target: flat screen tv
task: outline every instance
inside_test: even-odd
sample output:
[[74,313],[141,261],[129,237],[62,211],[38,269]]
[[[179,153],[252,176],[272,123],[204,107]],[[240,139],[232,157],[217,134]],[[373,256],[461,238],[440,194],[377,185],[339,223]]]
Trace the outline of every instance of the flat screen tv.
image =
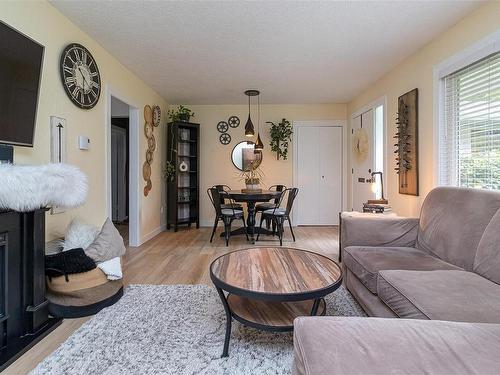
[[43,46],[15,30],[4,23],[0,22],[0,144],[20,145],[32,147],[33,143],[39,90],[44,48]]

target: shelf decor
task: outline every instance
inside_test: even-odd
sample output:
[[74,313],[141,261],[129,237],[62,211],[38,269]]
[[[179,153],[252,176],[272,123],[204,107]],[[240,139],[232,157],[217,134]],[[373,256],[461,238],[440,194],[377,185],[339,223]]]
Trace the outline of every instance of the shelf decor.
[[399,193],[418,196],[419,192],[418,159],[418,89],[413,89],[398,98],[398,110],[396,122],[397,126],[397,132],[395,136],[396,142],[394,145],[396,148],[395,152],[396,156],[396,170],[399,180]]

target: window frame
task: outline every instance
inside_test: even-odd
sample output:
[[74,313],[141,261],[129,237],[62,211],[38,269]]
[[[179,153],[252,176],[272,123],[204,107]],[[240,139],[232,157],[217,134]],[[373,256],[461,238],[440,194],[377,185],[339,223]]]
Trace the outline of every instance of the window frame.
[[442,172],[440,168],[441,162],[441,151],[442,140],[446,131],[445,110],[445,77],[485,58],[492,54],[500,52],[500,30],[498,30],[434,66],[433,71],[433,92],[434,96],[433,111],[433,140],[434,165],[433,182],[434,186],[441,186],[441,182]]

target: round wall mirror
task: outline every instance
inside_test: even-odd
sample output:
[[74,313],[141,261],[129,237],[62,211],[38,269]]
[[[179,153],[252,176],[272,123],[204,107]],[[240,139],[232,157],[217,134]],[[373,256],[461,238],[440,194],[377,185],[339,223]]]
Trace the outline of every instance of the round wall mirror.
[[231,157],[234,165],[238,170],[243,171],[248,171],[253,160],[253,165],[257,168],[261,164],[262,160],[262,151],[254,151],[254,142],[250,141],[244,141],[235,145],[232,151]]

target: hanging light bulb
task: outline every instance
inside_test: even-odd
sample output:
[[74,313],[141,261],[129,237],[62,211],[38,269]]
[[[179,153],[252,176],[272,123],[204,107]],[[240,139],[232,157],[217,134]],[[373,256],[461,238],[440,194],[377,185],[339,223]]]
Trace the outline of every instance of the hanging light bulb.
[[264,146],[260,137],[260,96],[261,95],[257,96],[258,102],[258,131],[257,140],[255,144],[254,149],[256,151],[262,151],[264,148]]
[[248,102],[249,112],[247,121],[245,127],[245,136],[249,137],[253,137],[255,134],[254,126],[251,119],[250,112],[250,97],[258,95],[260,93],[256,90],[248,90],[244,92],[246,93],[244,94],[248,96]]

